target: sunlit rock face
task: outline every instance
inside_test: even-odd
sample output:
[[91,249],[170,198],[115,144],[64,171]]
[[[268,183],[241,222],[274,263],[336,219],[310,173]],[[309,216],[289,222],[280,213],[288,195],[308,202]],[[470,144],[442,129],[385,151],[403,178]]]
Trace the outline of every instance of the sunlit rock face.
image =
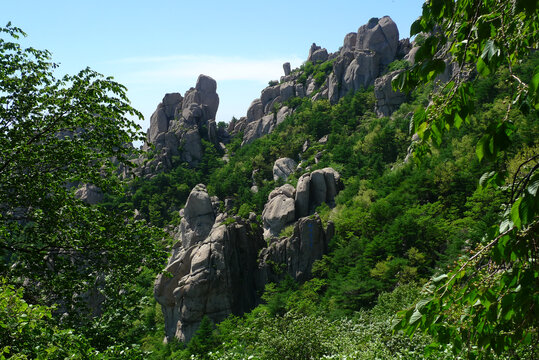
[[[314,43],[310,46],[307,61],[317,64],[325,62],[329,60],[333,61],[332,68],[326,79],[320,83],[312,74],[304,79],[302,69],[291,71],[289,62],[283,65],[284,74],[278,83],[274,82],[261,91],[260,98],[254,100],[248,110],[246,116],[232,122],[228,125],[228,132],[232,134],[244,132],[243,145],[249,144],[260,137],[272,132],[285,117],[293,113],[293,109],[287,109],[285,116],[278,118],[277,112],[293,97],[309,97],[314,100],[327,99],[334,104],[349,93],[370,87],[386,70],[388,65],[395,60],[406,58],[413,46],[408,39],[399,40],[399,31],[394,21],[388,15],[381,18],[373,18],[359,28],[357,32],[352,32],[346,35],[343,41],[343,45],[338,52],[330,53],[324,48]],[[400,97],[392,97],[393,104],[387,106],[387,98],[383,98],[380,107],[379,116],[385,116],[393,111]]]
[[239,220],[229,225],[222,224],[226,216],[217,213],[203,185],[197,185],[192,191],[183,212],[184,216],[178,229],[180,241],[174,246],[165,271],[155,280],[154,295],[161,305],[165,320],[166,339],[171,340],[174,336],[182,341],[189,341],[194,334],[204,315],[208,316],[215,322],[220,322],[230,314],[241,314],[254,308],[258,301],[256,274],[258,268],[257,257],[260,250],[266,245],[262,238],[262,233],[248,221]]
[[203,152],[202,139],[206,140],[213,144],[218,150],[222,148],[221,144],[230,141],[230,136],[226,130],[221,128],[218,129],[215,120],[219,105],[219,97],[217,93],[217,82],[212,78],[205,75],[200,75],[194,88],[188,89],[183,97],[180,93],[167,93],[150,118],[150,126],[147,132],[145,149],[149,150],[152,145],[154,149],[151,157],[144,156],[134,162],[141,166],[135,171],[138,176],[152,177],[161,172],[172,168],[174,157],[193,167],[197,166],[202,158]]
[[[203,317],[208,316],[216,323],[222,321],[230,314],[240,315],[254,308],[260,301],[259,297],[268,282],[281,280],[287,274],[300,281],[308,280],[313,262],[327,252],[328,243],[333,235],[333,226],[329,223],[326,229],[317,215],[298,217],[295,211],[298,191],[307,192],[299,201],[310,215],[319,202],[334,204],[334,198],[340,186],[340,177],[334,169],[326,168],[301,177],[308,183],[307,191],[303,185],[295,188],[288,183],[270,192],[262,217],[263,228],[257,223],[255,214],[248,219],[232,218],[218,211],[223,208],[217,198],[208,196],[206,187],[200,183],[192,189],[185,206],[180,212],[182,218],[174,236],[179,241],[173,246],[167,267],[156,279],[154,287],[155,298],[161,305],[165,320],[166,340],[176,337],[182,341],[189,341],[196,331]],[[285,226],[293,226],[293,235],[279,238],[279,234]]]

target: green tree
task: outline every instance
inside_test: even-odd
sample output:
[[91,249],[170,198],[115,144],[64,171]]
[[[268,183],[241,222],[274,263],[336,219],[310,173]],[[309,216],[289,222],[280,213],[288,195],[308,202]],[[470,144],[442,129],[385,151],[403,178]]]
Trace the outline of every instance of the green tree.
[[[441,146],[446,132],[469,122],[476,110],[474,106],[474,82],[470,81],[475,72],[480,79],[503,68],[508,70],[511,93],[504,101],[504,115],[490,118],[476,146],[478,160],[496,170],[481,176],[480,187],[504,185],[509,174],[499,165],[514,144],[513,140],[519,130],[512,118],[513,109],[517,108],[529,117],[537,136],[537,111],[539,107],[539,66],[528,76],[516,72],[517,65],[539,47],[539,7],[535,0],[496,1],[492,0],[434,0],[424,3],[422,15],[411,27],[411,35],[423,34],[423,41],[417,52],[414,66],[394,79],[394,85],[407,90],[422,82],[436,82],[437,77],[445,71],[448,63],[452,64],[453,72],[448,82],[438,85],[429,105],[414,112],[412,127],[422,140],[416,146],[414,156],[420,160],[434,146]],[[400,315],[402,319],[396,327],[411,334],[420,327],[436,339],[429,349],[450,343],[455,354],[463,349],[469,358],[489,358],[493,354],[510,353],[514,356],[537,357],[539,306],[539,269],[537,259],[539,248],[537,243],[539,204],[538,154],[533,154],[522,161],[508,183],[509,199],[499,225],[489,231],[484,242],[450,272],[433,278],[425,289],[428,296]]]
[[[123,86],[87,68],[74,75],[67,75],[58,80],[53,74],[57,67],[48,51],[21,47],[17,40],[25,32],[9,24],[0,30],[0,255],[0,273],[10,284],[25,285],[25,300],[32,304],[57,304],[56,313],[63,313],[63,326],[76,324],[104,348],[121,337],[121,328],[136,311],[130,311],[138,300],[129,286],[145,267],[159,269],[164,259],[164,253],[156,240],[163,236],[154,229],[134,220],[132,213],[88,204],[77,198],[75,191],[82,184],[93,184],[108,194],[120,194],[123,187],[118,172],[131,166],[129,160],[135,152],[130,145],[131,141],[144,139],[132,117],[141,116],[129,103]],[[97,314],[107,321],[92,321]]]
[[208,353],[216,348],[217,344],[216,338],[213,333],[214,329],[214,326],[211,320],[206,316],[204,316],[194,336],[190,341],[187,346],[187,350],[190,354],[195,355],[202,359],[208,359]]

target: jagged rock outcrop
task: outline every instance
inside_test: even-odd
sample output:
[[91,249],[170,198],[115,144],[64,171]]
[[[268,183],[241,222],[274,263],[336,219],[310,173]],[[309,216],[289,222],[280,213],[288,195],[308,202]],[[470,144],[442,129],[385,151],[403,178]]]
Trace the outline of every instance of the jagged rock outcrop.
[[185,206],[181,214],[182,218],[180,224],[180,230],[182,247],[187,248],[203,240],[207,237],[211,230],[215,221],[216,213],[215,215],[211,200],[207,192],[206,187],[202,184],[198,184],[192,190],[189,195]]
[[178,156],[180,160],[185,162],[192,166],[196,166],[202,158],[203,154],[202,139],[209,140],[220,152],[222,148],[221,143],[228,143],[230,136],[224,128],[217,128],[215,118],[219,104],[216,81],[207,75],[199,75],[195,88],[189,89],[183,97],[180,93],[167,93],[150,118],[150,126],[147,132],[147,143],[155,146],[155,153],[152,159],[141,158],[134,162],[141,166],[137,170],[137,175],[144,176],[152,176],[161,171],[171,168],[173,157]]
[[[294,97],[311,97],[312,100],[329,99],[331,103],[335,103],[350,92],[366,88],[374,84],[377,79],[392,61],[403,58],[414,48],[408,39],[399,40],[399,33],[396,25],[390,17],[386,16],[381,18],[371,18],[367,24],[360,27],[357,32],[350,33],[345,36],[342,47],[338,52],[330,54],[327,50],[313,43],[310,48],[307,60],[314,63],[321,63],[329,60],[333,61],[333,68],[326,80],[321,83],[316,81],[313,74],[303,78],[301,69],[290,71],[289,67],[283,65],[284,73],[279,84],[270,86],[262,90],[260,98],[253,101],[247,112],[246,116],[229,124],[228,132],[232,134],[244,132],[243,145],[250,143],[256,139],[273,131],[281,118],[274,115],[281,105]],[[392,111],[397,98],[393,96],[389,98],[382,98],[380,114],[386,114]],[[287,115],[293,114],[293,109],[287,109]]]
[[[171,340],[174,336],[182,341],[189,341],[194,334],[203,316],[207,315],[215,322],[221,321],[231,313],[239,315],[253,308],[258,302],[257,271],[258,267],[257,260],[258,253],[265,245],[261,232],[247,222],[239,219],[233,224],[223,225],[224,214],[216,215],[209,209],[214,208],[208,195],[202,185],[197,185],[190,195],[183,213],[185,215],[179,228],[180,240],[172,249],[172,253],[165,271],[173,276],[160,274],[157,278],[154,287],[154,294],[157,300],[161,304],[165,320],[166,339]],[[211,225],[205,220],[214,219]]]
[[289,158],[280,158],[275,161],[273,168],[273,178],[275,182],[280,178],[286,181],[291,174],[295,171],[297,167],[297,163],[293,159]]
[[331,168],[326,168],[302,175],[299,180],[295,189],[290,185],[286,184],[272,191],[268,197],[268,201],[265,206],[262,216],[264,231],[264,238],[270,238],[279,236],[280,232],[288,225],[300,218],[312,214],[319,205],[326,203],[331,206],[335,205],[334,199],[341,186],[339,173]]
[[291,66],[289,62],[285,62],[283,65],[283,68],[285,76],[291,75],[290,74],[291,70]]
[[295,210],[295,204],[294,200],[295,190],[293,186],[289,184],[286,184],[281,187],[272,191],[268,197],[268,201],[265,206],[262,215],[264,230],[264,238],[268,238],[278,236],[282,229],[287,225],[296,219]]
[[399,42],[399,34],[397,26],[389,16],[385,16],[379,19],[377,18],[371,18],[368,23],[362,26],[358,29],[356,43],[356,50],[368,50],[373,51],[378,55],[380,63],[383,65],[387,65],[395,59]]
[[[289,183],[270,192],[263,216],[264,232],[269,231],[268,238],[274,239],[268,248],[261,229],[256,223],[256,214],[250,214],[250,220],[236,218],[233,223],[224,222],[228,215],[219,213],[219,200],[209,196],[204,185],[198,184],[191,192],[184,208],[180,213],[182,218],[175,237],[178,241],[173,247],[165,272],[157,277],[154,286],[154,296],[162,308],[165,321],[166,341],[175,337],[182,341],[189,341],[196,331],[204,315],[218,323],[231,314],[239,315],[254,308],[260,301],[259,297],[268,281],[279,281],[287,273],[300,282],[309,278],[313,261],[321,259],[333,234],[333,228],[330,223],[326,230],[318,216],[300,218],[295,215],[296,189]],[[314,181],[312,187],[317,190],[321,179],[325,185],[325,200],[337,191],[338,173],[331,168],[313,172],[315,179],[321,174],[322,178]],[[293,235],[287,238],[275,239],[282,227],[289,224],[295,225]],[[336,183],[328,185],[326,181]]]
[[301,217],[306,216],[314,211],[317,207],[323,203],[326,203],[331,206],[335,206],[335,197],[338,191],[341,187],[340,174],[332,168],[323,168],[325,169],[318,170],[302,175],[299,180],[296,188],[295,203],[297,217]]
[[404,70],[396,70],[398,71],[391,72],[383,76],[376,79],[374,87],[374,93],[376,100],[375,110],[378,116],[389,116],[400,107],[400,105],[406,101],[406,94],[399,91],[393,91],[391,82],[393,78]]
[[258,283],[278,282],[283,279],[286,274],[299,281],[305,281],[310,277],[312,265],[315,261],[320,259],[327,251],[328,244],[334,233],[334,225],[330,223],[325,231],[319,216],[316,215],[312,217],[304,217],[298,220],[295,225],[293,235],[289,238],[285,238],[275,241],[268,247],[262,250],[259,257],[259,264]]

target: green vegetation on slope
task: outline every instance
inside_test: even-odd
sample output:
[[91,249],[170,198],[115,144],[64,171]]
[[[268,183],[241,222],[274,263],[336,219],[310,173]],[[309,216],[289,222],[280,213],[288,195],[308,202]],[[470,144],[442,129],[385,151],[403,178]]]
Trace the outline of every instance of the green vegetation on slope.
[[[336,207],[321,206],[317,210],[324,222],[332,221],[336,226],[329,253],[313,265],[313,278],[301,284],[288,277],[278,284],[268,284],[260,306],[241,317],[232,316],[215,326],[206,318],[190,344],[163,343],[163,317],[150,291],[157,267],[139,267],[153,251],[139,248],[154,237],[143,222],[134,222],[135,239],[141,241],[133,250],[125,246],[129,237],[110,250],[121,260],[111,271],[127,264],[125,272],[114,273],[107,312],[73,330],[75,321],[62,322],[40,297],[18,289],[22,283],[15,273],[1,284],[0,307],[2,325],[0,333],[5,354],[26,356],[118,358],[285,359],[334,358],[380,359],[537,358],[537,205],[537,162],[539,125],[536,114],[539,85],[539,57],[537,53],[517,64],[515,44],[537,47],[534,36],[497,37],[497,28],[515,32],[515,23],[537,35],[537,9],[525,1],[515,1],[512,8],[497,9],[494,3],[460,2],[430,1],[413,31],[429,30],[441,21],[445,32],[462,25],[454,42],[470,41],[478,46],[450,47],[459,61],[472,61],[481,76],[472,81],[463,76],[445,88],[421,82],[433,80],[445,67],[437,57],[439,46],[452,38],[424,36],[416,64],[401,79],[403,84],[415,82],[409,101],[389,118],[376,118],[372,88],[348,95],[333,106],[326,100],[292,99],[286,104],[296,110],[271,134],[241,148],[241,133],[228,146],[230,160],[225,164],[211,145],[205,143],[204,161],[195,170],[178,163],[172,171],[147,179],[138,179],[108,197],[104,207],[89,207],[75,202],[74,216],[66,219],[82,226],[100,224],[98,241],[110,237],[110,231],[122,231],[120,219],[135,208],[153,225],[166,226],[178,221],[178,212],[194,184],[204,181],[212,195],[234,198],[234,213],[246,217],[251,210],[260,215],[269,192],[282,182],[272,180],[272,164],[278,157],[290,157],[301,163],[302,169],[287,181],[294,184],[302,172],[330,166],[339,171],[345,186],[336,199]],[[331,64],[304,64],[303,72],[324,80]],[[50,226],[18,228],[24,241],[30,234],[45,238]],[[71,289],[62,274],[42,279],[69,293]],[[13,264],[12,250],[4,251],[3,275],[9,273],[6,264]],[[409,148],[414,132],[420,137],[412,143],[413,156],[421,162],[411,162]],[[433,93],[441,89],[441,97],[431,103]],[[67,241],[75,238],[54,227]],[[455,17],[470,20],[466,22],[449,20]],[[478,23],[477,32],[467,30]],[[328,134],[327,143],[317,141]],[[86,211],[96,211],[90,220]],[[116,214],[107,220],[107,210]],[[4,224],[2,234],[11,229]]]

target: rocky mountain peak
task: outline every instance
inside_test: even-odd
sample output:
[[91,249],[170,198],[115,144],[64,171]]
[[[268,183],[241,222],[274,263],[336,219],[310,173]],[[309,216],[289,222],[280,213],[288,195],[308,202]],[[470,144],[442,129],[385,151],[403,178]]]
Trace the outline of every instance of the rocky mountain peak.
[[173,158],[176,157],[191,166],[196,166],[202,158],[203,154],[202,138],[213,144],[219,151],[223,150],[223,143],[229,142],[229,134],[223,129],[217,129],[215,118],[219,105],[219,97],[217,93],[217,82],[209,76],[201,74],[198,78],[195,87],[187,90],[183,96],[179,93],[167,93],[150,118],[150,126],[147,132],[147,140],[146,149],[155,148],[155,152],[152,159],[141,158],[136,161],[140,166],[137,171],[139,176],[152,177],[159,172],[173,167]]
[[[314,212],[314,208],[324,202],[334,206],[334,198],[340,188],[340,176],[333,168],[326,168],[305,174],[301,177],[296,188],[288,183],[275,189],[269,195],[262,217],[263,229],[257,221],[254,212],[249,220],[220,213],[220,200],[209,196],[204,184],[198,184],[192,189],[185,206],[180,212],[181,222],[175,232],[175,238],[179,240],[173,248],[165,271],[172,276],[159,275],[155,281],[154,296],[161,305],[165,319],[166,340],[176,337],[182,341],[190,341],[204,316],[208,316],[215,322],[220,322],[230,314],[240,315],[254,308],[260,301],[260,295],[268,282],[278,282],[287,274],[299,281],[306,281],[310,275],[313,262],[320,259],[327,251],[328,244],[333,234],[333,227],[330,223],[325,230],[319,217]],[[278,237],[285,226],[294,226],[293,235],[286,237]]]
[[278,84],[273,84],[262,90],[260,98],[253,101],[245,116],[229,124],[228,131],[232,134],[244,132],[243,144],[247,144],[270,132],[295,110],[287,106],[287,101],[294,97],[308,97],[314,100],[327,99],[334,104],[349,93],[374,85],[381,89],[375,93],[384,97],[379,99],[380,104],[376,111],[381,116],[387,116],[399,106],[405,97],[397,93],[393,93],[390,84],[392,76],[385,77],[382,81],[375,82],[384,73],[391,62],[405,57],[412,48],[408,39],[400,41],[398,27],[388,15],[381,18],[371,18],[367,24],[360,26],[357,32],[348,33],[344,38],[342,47],[337,53],[331,53],[315,43],[311,45],[306,63],[298,69],[291,71],[288,63],[283,64],[284,75]]

